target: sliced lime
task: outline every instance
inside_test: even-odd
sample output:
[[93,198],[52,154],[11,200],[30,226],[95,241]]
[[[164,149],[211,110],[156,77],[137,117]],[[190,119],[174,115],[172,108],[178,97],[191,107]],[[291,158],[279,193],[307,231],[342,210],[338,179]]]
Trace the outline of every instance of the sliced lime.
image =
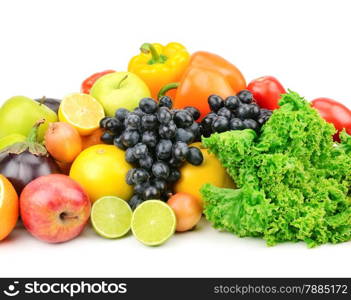
[[130,207],[126,201],[117,197],[111,196],[107,196],[99,199],[94,202],[91,213],[91,221],[94,228],[97,233],[103,237],[112,239],[121,237],[125,235],[130,229],[131,225],[132,211]]
[[165,242],[174,234],[176,226],[176,217],[171,207],[165,203],[159,200],[148,200],[139,205],[135,210],[132,217],[132,231],[135,237],[142,243],[149,246],[155,246],[163,244]]

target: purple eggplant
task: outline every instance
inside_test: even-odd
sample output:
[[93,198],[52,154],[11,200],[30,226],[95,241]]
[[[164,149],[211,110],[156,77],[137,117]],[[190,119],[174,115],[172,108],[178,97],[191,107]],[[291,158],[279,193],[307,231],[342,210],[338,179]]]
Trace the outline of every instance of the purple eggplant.
[[59,108],[61,101],[61,100],[54,98],[48,98],[44,96],[42,98],[38,98],[34,100],[38,102],[41,104],[46,106],[55,112],[58,113]]
[[18,194],[20,194],[24,187],[31,181],[40,176],[56,173],[60,173],[59,167],[53,158],[48,153],[45,147],[41,144],[37,142],[37,133],[39,126],[45,121],[40,119],[34,126],[25,141],[16,143],[4,149],[0,153],[0,173],[7,177],[14,186]]

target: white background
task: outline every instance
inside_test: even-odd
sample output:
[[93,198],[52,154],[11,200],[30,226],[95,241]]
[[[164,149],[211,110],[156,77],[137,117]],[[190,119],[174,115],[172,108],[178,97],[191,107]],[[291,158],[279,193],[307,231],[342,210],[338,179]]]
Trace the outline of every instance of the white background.
[[[351,20],[348,1],[226,1],[222,0],[204,1],[131,1],[84,0],[66,1],[25,1],[0,1],[0,103],[13,95],[61,97],[69,93],[79,91],[81,81],[92,73],[106,69],[126,70],[128,61],[143,42],[161,42],[180,41],[191,51],[206,50],[220,54],[238,66],[249,80],[262,75],[274,75],[287,87],[297,91],[309,99],[322,96],[334,98],[351,107],[350,86],[351,54],[350,37]],[[113,241],[101,239],[89,228],[82,236],[68,243],[57,245],[45,244],[33,238],[20,227],[5,241],[0,244],[0,276],[233,276],[351,276],[351,242],[334,246],[330,245],[309,249],[302,243],[266,247],[262,240],[240,239],[226,233],[218,233],[204,221],[195,231],[177,235],[166,244],[157,248],[148,248],[138,243],[132,236]]]

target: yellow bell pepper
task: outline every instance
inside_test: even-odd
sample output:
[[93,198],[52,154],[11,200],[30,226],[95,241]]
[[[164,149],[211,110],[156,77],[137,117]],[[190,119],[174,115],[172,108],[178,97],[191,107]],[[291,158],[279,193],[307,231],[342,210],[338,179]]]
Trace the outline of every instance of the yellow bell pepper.
[[148,43],[144,43],[140,48],[141,52],[139,55],[133,57],[130,61],[127,70],[139,76],[148,86],[154,99],[157,99],[158,93],[162,87],[171,82],[176,82],[180,80],[183,73],[188,65],[190,59],[190,55],[184,46],[173,41],[165,46],[157,43],[152,44]]

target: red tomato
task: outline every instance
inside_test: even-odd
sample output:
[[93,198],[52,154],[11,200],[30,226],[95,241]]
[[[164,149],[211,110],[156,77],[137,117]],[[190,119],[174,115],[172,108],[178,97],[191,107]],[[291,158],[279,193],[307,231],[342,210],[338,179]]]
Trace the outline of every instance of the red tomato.
[[263,76],[253,80],[248,84],[247,89],[252,92],[254,98],[259,106],[263,108],[273,110],[279,108],[278,102],[279,102],[281,94],[287,93],[286,91],[279,81],[275,77],[271,76]]
[[351,111],[347,107],[340,103],[332,99],[328,98],[317,98],[311,102],[313,107],[316,108],[322,117],[324,119],[328,122],[333,124],[338,131],[334,136],[334,141],[340,141],[339,134],[344,128],[348,134],[351,134]]
[[106,70],[102,72],[95,73],[84,80],[81,86],[81,92],[87,94],[89,94],[91,89],[93,85],[96,81],[98,79],[104,75],[110,73],[117,72],[113,70]]

